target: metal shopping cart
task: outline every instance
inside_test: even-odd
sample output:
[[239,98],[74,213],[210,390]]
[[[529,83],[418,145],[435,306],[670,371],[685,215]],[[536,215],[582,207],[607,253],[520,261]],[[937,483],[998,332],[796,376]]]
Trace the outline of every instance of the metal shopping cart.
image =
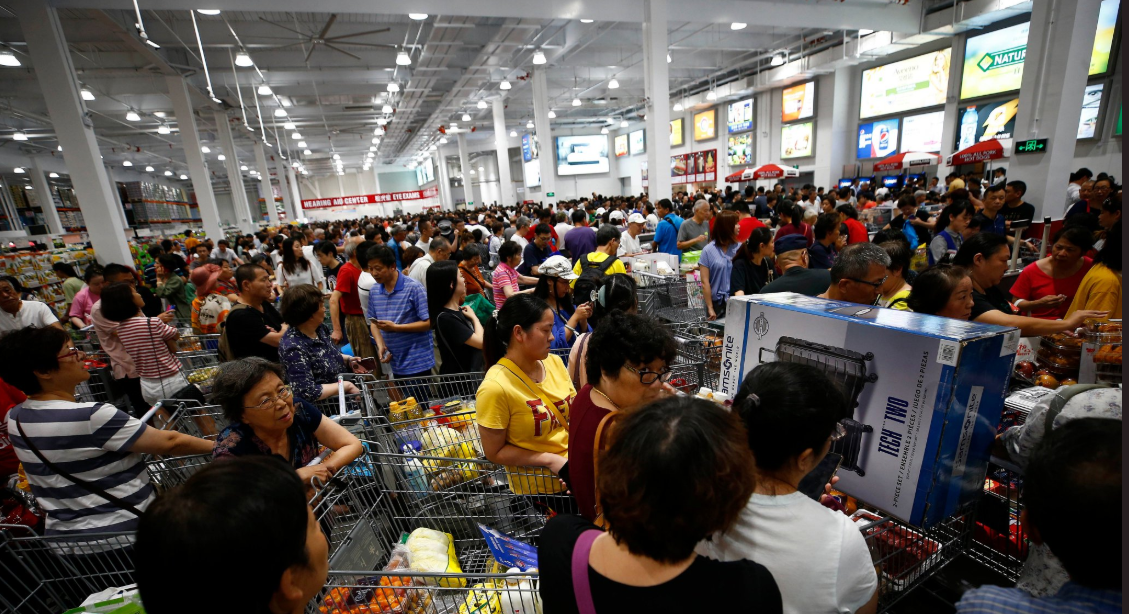
[[988,469],[984,489],[984,495],[977,508],[974,532],[967,552],[970,557],[1014,582],[1018,580],[1028,553],[1029,545],[1020,518],[1024,506],[1020,495],[1023,483],[1023,474],[1020,468],[1008,461],[992,456]]
[[858,398],[865,384],[877,381],[877,373],[868,373],[867,363],[873,360],[873,353],[862,354],[849,350],[790,337],[780,337],[775,350],[761,349],[760,361],[764,362],[764,352],[774,354],[777,361],[805,364],[819,368],[839,385],[848,402],[847,415],[840,420],[847,432],[846,436],[832,444],[831,451],[843,456],[841,467],[854,472],[861,476],[865,475],[865,469],[859,465],[863,434],[873,432],[873,427],[854,420],[854,411],[858,404]]
[[218,372],[219,362],[219,355],[214,350],[203,350],[199,351],[189,351],[177,352],[176,355],[181,364],[189,382],[196,385],[205,395],[210,394],[214,379]]
[[182,331],[181,335],[177,340],[178,352],[203,352],[205,351],[214,353],[218,351],[218,347],[220,334],[204,334],[186,333]]
[[672,323],[698,323],[706,321],[707,315],[700,280],[672,276],[664,278],[665,283],[656,282],[648,287],[639,289],[639,312]]
[[666,324],[678,345],[678,355],[675,363],[698,363],[704,365],[705,382],[700,385],[715,389],[719,388],[721,358],[723,345],[721,336],[716,330],[699,323],[685,323],[680,322]]

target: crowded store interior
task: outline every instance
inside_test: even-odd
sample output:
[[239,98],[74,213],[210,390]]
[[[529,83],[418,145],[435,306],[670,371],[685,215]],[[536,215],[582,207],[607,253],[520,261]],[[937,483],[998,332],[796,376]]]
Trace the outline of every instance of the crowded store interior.
[[0,0],[0,613],[25,614],[572,614],[705,611],[804,614],[1122,612],[1122,54],[1119,0],[577,0],[573,2],[274,0]]

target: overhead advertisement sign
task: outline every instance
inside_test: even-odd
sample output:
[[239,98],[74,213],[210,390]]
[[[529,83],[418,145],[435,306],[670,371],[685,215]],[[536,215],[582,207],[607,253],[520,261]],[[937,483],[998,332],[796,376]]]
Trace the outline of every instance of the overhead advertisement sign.
[[784,125],[781,130],[781,157],[785,159],[813,156],[813,122],[806,122],[798,124]]
[[863,119],[944,104],[946,99],[951,56],[951,47],[867,70],[862,75],[860,115]]
[[786,88],[782,92],[782,122],[789,122],[814,117],[814,95],[815,81],[810,81],[805,83]]
[[683,121],[681,117],[670,121],[670,146],[679,146],[683,144]]
[[1095,138],[1103,88],[1102,83],[1086,86],[1077,135],[1077,139]]
[[619,135],[614,138],[614,152],[616,157],[622,157],[628,154],[628,135],[624,134],[625,135]]
[[882,158],[896,153],[898,149],[899,119],[889,119],[859,125],[857,155],[858,159]]
[[645,152],[645,133],[644,129],[641,129],[628,134],[630,155],[634,156]]
[[1030,24],[1024,23],[967,39],[961,85],[961,99],[968,99],[1018,90],[1021,85]]
[[534,134],[524,134],[522,137],[522,152],[523,162],[528,162],[539,158],[537,140]]
[[959,151],[980,142],[992,139],[999,139],[1005,144],[1009,143],[1013,136],[1015,129],[1015,120],[1020,99],[1016,98],[1009,101],[978,105],[965,107],[959,114],[959,120],[955,149]]
[[753,99],[748,99],[732,103],[728,107],[727,121],[728,133],[732,134],[747,131],[753,129]]
[[941,152],[944,111],[936,112],[904,117],[901,132],[901,152]]
[[716,125],[717,108],[715,107],[695,114],[693,118],[693,131],[694,141],[710,140],[716,138],[717,134]]
[[754,162],[752,153],[751,134],[746,133],[728,137],[728,161],[730,166],[735,166],[748,165]]
[[540,162],[537,160],[532,160],[524,163],[524,183],[527,188],[537,187],[541,185]]
[[610,164],[608,152],[608,139],[606,135],[599,134],[595,135],[567,136],[556,137],[557,161],[557,173],[562,176],[604,173],[610,171]]
[[1105,73],[1109,68],[1114,35],[1116,26],[1119,6],[1119,0],[1102,0],[1099,12],[1097,29],[1088,74],[1093,75]]
[[309,209],[364,205],[434,198],[438,196],[438,187],[432,187],[423,190],[419,190],[351,196],[317,199],[301,200],[302,209]]

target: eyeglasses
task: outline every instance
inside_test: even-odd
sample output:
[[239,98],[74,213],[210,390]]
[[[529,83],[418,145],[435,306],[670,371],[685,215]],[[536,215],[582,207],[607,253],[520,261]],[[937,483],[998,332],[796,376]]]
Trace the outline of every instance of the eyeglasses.
[[647,369],[637,369],[624,364],[624,368],[638,375],[642,385],[650,385],[659,380],[665,382],[669,380],[672,374],[670,369],[666,368],[658,372]]
[[69,351],[56,357],[59,361],[75,356],[77,361],[81,361],[86,358],[86,353],[82,350],[75,348],[67,348],[71,351]]
[[833,430],[830,436],[830,441],[834,442],[840,440],[847,435],[847,431],[845,426],[840,422],[836,422]]
[[888,276],[884,276],[880,281],[874,282],[866,281],[861,279],[850,277],[847,278],[848,280],[867,285],[872,287],[877,290],[888,280]]
[[264,410],[268,409],[275,404],[279,402],[284,402],[288,400],[293,396],[293,392],[290,386],[283,386],[279,391],[277,395],[269,398],[254,406],[245,406],[244,409],[257,409]]

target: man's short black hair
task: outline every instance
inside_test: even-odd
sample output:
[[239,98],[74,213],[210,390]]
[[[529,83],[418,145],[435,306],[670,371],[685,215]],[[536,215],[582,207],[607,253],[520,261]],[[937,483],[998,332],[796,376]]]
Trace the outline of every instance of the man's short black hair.
[[375,260],[385,267],[394,267],[396,263],[395,254],[392,249],[384,245],[377,245],[368,250],[369,260],[369,265]]
[[571,217],[573,223],[577,224],[587,219],[586,213],[582,210],[578,208],[572,212]]
[[839,227],[840,222],[838,213],[832,212],[819,214],[813,230],[815,239],[822,240],[826,238],[828,234],[832,232]]
[[596,245],[601,247],[607,245],[610,241],[620,239],[621,234],[618,228],[610,225],[603,225],[598,230],[596,234]]
[[362,271],[366,269],[368,262],[371,257],[370,251],[378,245],[373,241],[363,241],[357,245],[354,251],[354,255],[357,260],[359,267]]
[[266,272],[262,267],[254,264],[244,264],[237,267],[235,271],[234,277],[239,293],[245,291],[243,286],[245,282],[251,282],[255,281],[258,272]]
[[315,247],[315,252],[329,256],[337,256],[337,251],[336,247],[331,241],[320,241]]
[[[1051,431],[1034,451],[1025,470],[1023,496],[1026,505],[1027,519],[1068,572],[1072,581],[1092,589],[1121,591],[1121,539],[1095,538],[1094,531],[1104,527],[1118,527],[1122,521],[1122,423],[1120,419],[1076,418]],[[1076,513],[1085,509],[1085,522],[1079,522]]]
[[844,203],[836,206],[835,211],[842,214],[846,215],[850,219],[858,219],[858,213],[855,207],[848,203]]
[[1020,197],[1024,196],[1026,192],[1027,188],[1025,182],[1017,180],[1013,181],[1007,182],[1006,186],[1011,187],[1014,191],[1018,192]]
[[543,223],[539,223],[534,229],[534,234],[537,235],[547,234],[550,235],[552,234],[552,228],[549,224]]

